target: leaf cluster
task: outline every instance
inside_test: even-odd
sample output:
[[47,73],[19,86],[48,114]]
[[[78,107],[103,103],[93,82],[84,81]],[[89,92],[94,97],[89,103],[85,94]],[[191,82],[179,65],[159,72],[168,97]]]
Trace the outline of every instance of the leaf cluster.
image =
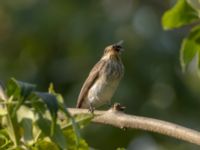
[[178,0],[174,6],[163,14],[162,20],[163,28],[166,30],[174,29],[182,27],[188,25],[190,25],[191,28],[188,36],[183,39],[180,52],[181,52],[180,56],[181,66],[183,71],[187,71],[187,70],[192,68],[199,77],[199,72],[200,64],[199,66],[200,61],[199,56],[200,58],[200,27],[199,23],[200,13],[200,1],[198,0]]
[[88,123],[89,123],[93,116],[89,114],[85,115],[84,114],[72,117],[65,107],[64,101],[61,94],[55,92],[52,83],[50,86],[48,92],[43,92],[37,91],[35,85],[19,81],[14,78],[10,79],[5,88],[5,91],[1,86],[0,91],[0,149],[33,150],[42,150],[46,149],[53,150],[66,150],[89,149],[88,144],[81,137],[79,132],[80,128],[82,128]]

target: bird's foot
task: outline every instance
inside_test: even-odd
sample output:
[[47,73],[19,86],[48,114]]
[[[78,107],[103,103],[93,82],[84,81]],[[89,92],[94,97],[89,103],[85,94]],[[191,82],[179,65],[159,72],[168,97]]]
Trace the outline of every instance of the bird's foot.
[[126,107],[121,105],[120,103],[114,103],[114,105],[112,107],[113,110],[120,111],[124,111]]
[[112,105],[110,101],[107,105],[108,108],[112,108]]
[[94,107],[91,105],[90,104],[88,111],[92,113],[94,112],[95,108],[96,107]]

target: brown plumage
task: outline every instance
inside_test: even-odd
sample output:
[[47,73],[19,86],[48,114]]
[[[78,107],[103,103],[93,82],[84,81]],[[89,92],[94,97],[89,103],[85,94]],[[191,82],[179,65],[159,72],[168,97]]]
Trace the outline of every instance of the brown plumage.
[[94,107],[96,107],[100,106],[110,101],[122,77],[124,72],[124,68],[122,63],[121,61],[120,54],[122,50],[121,43],[117,43],[109,46],[105,48],[104,53],[102,57],[99,61],[92,69],[89,74],[89,75],[83,85],[78,98],[76,107],[79,108],[88,108],[92,111]]

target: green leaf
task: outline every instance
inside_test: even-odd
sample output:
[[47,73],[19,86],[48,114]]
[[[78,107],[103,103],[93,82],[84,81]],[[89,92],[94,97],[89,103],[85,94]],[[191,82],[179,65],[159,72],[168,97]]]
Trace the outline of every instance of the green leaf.
[[9,137],[13,143],[15,147],[18,146],[20,139],[20,135],[19,131],[20,133],[18,126],[18,122],[17,124],[16,118],[12,118],[12,120],[9,114],[8,116],[7,114],[6,121],[7,128],[5,128],[7,133],[8,133]]
[[[83,128],[90,123],[93,118],[93,115],[91,114],[79,114],[74,116],[75,120],[75,122],[80,126],[78,127]],[[70,122],[62,127],[64,128],[62,129],[70,128],[72,125],[72,123]]]
[[1,150],[6,149],[8,149],[6,148],[10,145],[8,144],[11,144],[11,142],[8,136],[9,135],[7,135],[5,130],[0,130],[0,149],[3,149]]
[[50,83],[48,90],[49,93],[55,95],[53,94],[57,94],[54,89],[54,87],[53,83]]
[[33,133],[32,129],[33,131],[33,120],[32,120],[28,118],[24,118],[21,123],[23,131],[23,135],[24,133],[23,138],[25,143],[29,144],[33,144],[34,140]]
[[64,100],[61,94],[59,93],[57,93],[55,92],[53,83],[50,83],[48,90],[49,93],[57,97],[55,98],[58,100],[59,104],[64,105]]
[[115,150],[127,150],[124,148],[118,148]]
[[31,93],[35,88],[35,85],[24,82],[18,81],[13,78],[11,78],[8,83],[6,88],[6,92],[9,97],[12,96],[13,96],[13,100],[17,102],[17,104],[13,107],[9,109],[12,110],[11,118],[12,116],[13,118],[16,112],[19,108],[24,102],[26,99]]
[[34,124],[35,119],[36,121],[33,111],[29,108],[27,107],[22,105],[18,110],[17,113],[17,118],[20,125],[22,132],[23,130],[22,135],[23,139],[26,144],[33,144],[35,139],[35,138],[33,134],[33,129],[35,129]]
[[64,130],[64,134],[67,140],[66,141],[68,146],[68,150],[89,150],[88,144],[81,138],[79,138],[79,142],[77,144],[77,136],[74,131],[73,128],[69,128],[66,130]]
[[48,110],[49,110],[52,118],[52,123],[51,132],[52,136],[54,133],[56,122],[58,109],[59,107],[58,108],[58,103],[56,97],[53,95],[48,93],[36,92],[35,92],[37,96],[41,98],[47,106]]
[[57,116],[58,108],[58,103],[56,97],[54,95],[47,93],[43,92],[45,93],[39,92],[35,92],[36,95],[43,100],[43,102],[47,105],[47,109],[48,108],[50,112],[53,117]]
[[[9,103],[5,105],[6,111],[7,109],[7,114],[4,118],[4,123],[6,127],[5,130],[9,136],[9,137],[13,143],[15,148],[16,147],[17,147],[19,143],[20,139],[20,134],[19,125],[17,121],[16,115],[15,115],[12,117],[11,118],[12,109],[9,110],[9,105],[10,105]],[[8,102],[12,101],[12,97],[13,96],[9,97]]]
[[162,18],[162,25],[165,30],[177,28],[188,24],[193,22],[199,19],[198,14],[186,1],[187,0],[177,0],[177,1],[174,7],[165,12]]
[[39,140],[33,148],[33,150],[59,150],[59,149],[56,144],[50,141],[44,140],[40,141]]
[[70,125],[68,126],[72,127],[75,133],[76,137],[76,143],[79,143],[80,134],[79,129],[76,122],[75,123],[75,119],[72,117],[71,116],[66,107],[64,103],[64,100],[61,94],[55,92],[53,84],[51,83],[49,87],[49,93],[54,95],[54,97],[55,95],[58,101],[59,107],[59,108],[65,117],[70,120]]
[[75,137],[76,140],[77,145],[80,141],[79,142],[80,138],[80,132],[77,124],[74,118],[72,117],[71,116],[69,112],[68,112],[66,108],[61,105],[60,104],[60,108],[63,113],[64,114],[66,118],[70,120],[68,125],[64,126],[67,128],[72,128],[74,132],[76,139]]
[[0,107],[0,117],[3,116],[7,115],[7,110],[5,108],[1,108],[1,105]]
[[9,96],[13,95],[15,97],[23,97],[24,99],[28,97],[30,93],[34,90],[36,86],[32,84],[16,80],[17,79],[11,78],[8,83],[6,89],[7,95]]
[[51,128],[51,121],[44,118],[43,119],[41,115],[36,122],[37,122],[39,128],[41,129],[42,133],[51,138],[52,141],[58,145],[63,149],[67,149],[67,146],[65,137],[59,125],[56,125],[55,127],[55,131],[53,135],[52,136],[50,132]]
[[33,108],[34,113],[36,114],[40,113],[43,114],[47,111],[47,107],[43,100],[41,100],[41,99],[38,95],[37,96],[35,92],[31,94],[29,98],[29,99],[31,103],[30,102],[31,105],[26,104],[28,105],[26,106]]
[[79,114],[74,117],[75,121],[75,127],[73,123],[74,120],[72,120],[68,123],[62,126],[62,128],[64,132],[67,139],[67,142],[69,146],[68,149],[71,150],[78,149],[82,150],[89,149],[89,148],[86,142],[80,137],[79,133],[76,129],[77,123],[81,129],[82,128],[86,126],[91,120],[93,117],[93,115],[91,114]]
[[198,13],[199,15],[200,9],[200,1],[198,0],[187,0],[188,4],[190,4],[191,7],[195,9]]
[[93,114],[78,114],[80,115],[76,115],[75,118],[76,123],[78,123],[80,128],[83,128],[90,123],[94,116]]
[[[198,59],[199,58],[200,50],[200,26],[196,26],[198,27],[193,28],[190,33],[188,37],[183,40],[181,48],[181,53],[180,55],[181,65],[184,72],[186,68],[189,64],[194,58],[197,54]],[[199,62],[196,63],[198,63],[197,66],[199,69]]]

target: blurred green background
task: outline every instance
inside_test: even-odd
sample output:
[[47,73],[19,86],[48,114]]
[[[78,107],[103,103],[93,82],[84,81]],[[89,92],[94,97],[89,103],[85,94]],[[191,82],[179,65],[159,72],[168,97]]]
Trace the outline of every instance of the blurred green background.
[[[199,86],[195,84],[194,80],[181,72],[179,60],[179,51],[182,38],[187,35],[188,29],[184,28],[173,31],[163,31],[161,24],[161,17],[165,10],[171,7],[175,1],[171,0],[123,0],[79,1],[59,0],[55,1],[45,0],[4,0],[0,2],[0,79],[5,82],[11,77],[36,84],[40,90],[46,91],[50,82],[53,82],[57,91],[63,94],[68,107],[74,107],[81,87],[91,68],[98,60],[101,56],[105,47],[120,40],[124,40],[124,51],[122,57],[125,67],[125,75],[113,99],[114,102],[119,102],[126,107],[126,113],[152,117],[177,123],[198,130],[200,125],[200,95],[198,89]],[[200,148],[191,144],[160,135],[142,131],[132,130],[125,131],[111,127],[102,125],[91,124],[84,129],[82,135],[91,147],[102,150],[111,150],[120,147],[124,147],[130,150],[163,150],[172,149],[179,150],[190,149],[194,150]]]

